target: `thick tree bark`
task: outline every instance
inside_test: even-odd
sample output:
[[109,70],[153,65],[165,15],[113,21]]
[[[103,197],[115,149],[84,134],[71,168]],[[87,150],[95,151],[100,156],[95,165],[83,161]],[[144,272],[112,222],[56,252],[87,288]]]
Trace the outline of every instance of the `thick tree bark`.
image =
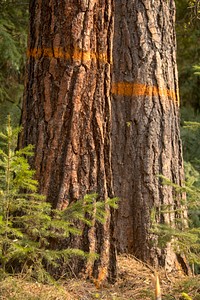
[[157,175],[162,174],[175,183],[181,185],[183,178],[183,165],[179,126],[179,107],[178,84],[176,61],[176,42],[174,26],[175,22],[175,5],[173,0],[164,1],[160,0],[120,0],[116,2],[115,14],[114,55],[113,94],[112,111],[113,115],[112,138],[113,143],[112,152],[112,161],[114,180],[114,193],[121,198],[120,207],[117,214],[117,221],[116,236],[119,251],[132,253],[139,258],[154,264],[166,265],[170,268],[174,267],[175,257],[169,247],[163,253],[157,247],[153,237],[149,232],[151,221],[151,210],[156,208],[156,222],[174,224],[176,213],[161,213],[162,206],[166,205],[172,210],[179,207],[179,201],[171,186],[163,186]]
[[[113,0],[79,0],[75,1],[69,0],[58,1],[54,0],[31,0],[30,5],[30,26],[26,85],[23,106],[22,125],[24,130],[19,143],[21,148],[30,143],[35,145],[35,156],[31,163],[36,170],[36,177],[39,182],[39,191],[47,197],[54,207],[64,209],[70,202],[82,198],[86,193],[97,192],[100,200],[105,200],[108,196],[112,196],[111,147],[110,149],[110,123],[111,109],[110,96],[112,52],[113,20]],[[95,251],[100,254],[100,258],[96,265],[96,270],[111,277],[115,276],[115,254],[111,239],[112,221],[109,216],[105,225],[97,224],[95,230],[91,230],[75,245],[89,251]]]

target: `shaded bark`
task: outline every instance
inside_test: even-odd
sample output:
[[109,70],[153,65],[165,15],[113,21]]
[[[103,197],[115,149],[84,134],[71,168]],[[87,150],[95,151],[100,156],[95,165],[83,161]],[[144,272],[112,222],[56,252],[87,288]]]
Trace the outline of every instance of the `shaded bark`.
[[[35,155],[30,164],[36,169],[36,177],[39,182],[39,191],[47,197],[47,201],[51,202],[54,207],[63,209],[72,201],[79,199],[87,193],[97,192],[101,201],[112,195],[112,183],[110,137],[110,125],[111,107],[110,98],[112,41],[113,31],[113,5],[112,0],[75,1],[69,0],[58,1],[54,0],[31,0],[30,5],[30,21],[29,44],[27,53],[28,57],[26,76],[25,93],[23,104],[22,125],[24,129],[19,142],[21,148],[30,143],[35,145]],[[95,266],[95,270],[103,269],[105,276],[115,277],[115,253],[111,239],[111,233],[112,221],[109,216],[108,208],[108,218],[105,225],[96,224],[95,228],[85,231],[85,235],[73,245],[82,248],[87,251],[95,251],[101,255]]]
[[157,175],[162,174],[178,185],[182,185],[183,177],[183,165],[181,144],[179,128],[179,109],[178,80],[176,62],[176,42],[174,26],[175,22],[175,2],[158,0],[153,1],[143,0],[120,0],[116,2],[115,14],[114,55],[113,59],[114,63],[112,111],[113,116],[112,137],[112,163],[114,179],[114,193],[121,198],[120,208],[117,213],[116,237],[119,251],[132,253],[139,258],[157,265],[165,265],[170,269],[174,267],[176,258],[169,245],[164,252],[158,249],[156,238],[149,233],[151,222],[151,210],[156,209],[156,222],[161,223],[175,224],[176,212],[163,214],[161,211],[164,205],[170,207],[170,211],[180,207],[180,196],[175,196],[175,192],[171,186],[163,186]]

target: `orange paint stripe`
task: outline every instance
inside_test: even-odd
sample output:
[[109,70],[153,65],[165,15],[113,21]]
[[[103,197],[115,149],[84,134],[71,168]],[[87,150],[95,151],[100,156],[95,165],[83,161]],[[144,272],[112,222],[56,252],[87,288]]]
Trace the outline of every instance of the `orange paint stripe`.
[[51,57],[69,60],[72,59],[77,61],[81,61],[85,63],[89,62],[92,60],[91,59],[100,61],[101,62],[108,63],[112,64],[111,58],[108,57],[107,52],[98,53],[90,51],[82,51],[81,49],[75,48],[73,52],[69,52],[65,51],[62,47],[56,47],[52,48],[38,48],[28,49],[27,52],[27,56],[29,57],[33,57],[37,59],[41,58],[42,57],[48,57],[53,58]]
[[[87,51],[83,51],[79,49],[74,49],[73,53],[67,52],[61,47],[55,47],[53,48],[35,48],[27,50],[27,57],[33,57],[37,59],[43,57],[58,58],[68,60],[72,59],[76,61],[80,61],[84,63],[88,63],[92,60],[113,64],[111,58],[108,59],[107,52],[98,53]],[[166,97],[171,99],[179,105],[179,97],[174,90],[164,89],[154,86],[147,85],[139,83],[122,82],[112,83],[112,94],[123,96],[151,96],[149,97],[155,96]]]
[[112,93],[116,95],[125,96],[157,96],[170,98],[174,101],[179,105],[179,98],[175,91],[174,90],[164,89],[154,86],[147,85],[139,83],[117,82],[119,83],[113,83],[112,86]]

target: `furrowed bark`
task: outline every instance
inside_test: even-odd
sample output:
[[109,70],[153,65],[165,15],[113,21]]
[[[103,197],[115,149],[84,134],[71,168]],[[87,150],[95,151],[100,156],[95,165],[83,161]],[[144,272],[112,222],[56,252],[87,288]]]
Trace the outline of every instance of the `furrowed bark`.
[[[31,162],[32,167],[36,168],[36,177],[39,182],[39,190],[55,208],[64,209],[68,204],[81,198],[87,193],[97,192],[101,201],[112,195],[111,149],[110,140],[111,106],[110,94],[111,76],[113,23],[113,0],[89,0],[79,1],[65,0],[61,1],[51,0],[35,0],[30,2],[30,22],[29,43],[27,53],[28,57],[22,119],[23,132],[20,137],[19,146],[23,147],[28,144],[35,144],[35,155]],[[105,277],[109,273],[110,265],[115,264],[115,255],[111,241],[110,232],[112,225],[109,209],[107,207],[108,219],[105,225],[97,224],[78,241],[75,245],[89,251],[95,251],[101,256],[95,266],[95,271],[105,268]],[[116,270],[115,266],[109,276],[114,278]]]
[[[169,246],[163,253],[157,246],[157,239],[149,233],[152,209],[156,209],[156,222],[175,225],[176,209],[181,207],[180,202],[181,195],[177,195],[171,186],[163,186],[157,175],[162,174],[178,185],[182,185],[184,176],[181,144],[179,126],[179,109],[178,80],[176,62],[176,42],[174,26],[175,22],[175,6],[174,1],[120,0],[116,2],[114,43],[113,48],[114,70],[112,91],[113,95],[112,104],[113,123],[112,130],[112,163],[114,179],[114,192],[121,200],[119,209],[117,213],[117,226],[115,234],[120,252],[130,252],[142,260],[150,262],[155,265],[164,265],[169,269],[174,267],[176,258]],[[168,207],[175,212],[167,213],[161,212],[164,206]]]

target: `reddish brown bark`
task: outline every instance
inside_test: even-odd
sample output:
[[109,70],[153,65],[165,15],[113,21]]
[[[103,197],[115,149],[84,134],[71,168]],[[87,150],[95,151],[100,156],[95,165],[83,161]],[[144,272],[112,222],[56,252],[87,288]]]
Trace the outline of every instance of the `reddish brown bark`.
[[[22,119],[23,133],[20,138],[20,147],[30,144],[35,145],[35,156],[31,163],[36,170],[36,177],[39,181],[39,191],[46,196],[53,206],[61,209],[67,206],[70,202],[82,198],[86,193],[97,192],[101,200],[105,200],[108,196],[112,196],[112,183],[110,137],[110,115],[111,107],[110,98],[112,41],[113,29],[113,4],[112,0],[73,1],[69,0],[58,1],[54,0],[35,0],[30,2],[30,26],[26,80]],[[104,270],[105,276],[115,277],[115,255],[113,246],[111,242],[111,233],[112,221],[109,216],[105,225],[98,224],[75,245],[89,251],[95,251],[100,254],[100,259],[96,262],[95,269]]]
[[[71,202],[90,192],[97,192],[102,200],[112,195],[112,181],[110,140],[111,108],[110,98],[111,84],[113,18],[113,0],[93,0],[75,1],[38,0],[30,2],[30,31],[28,55],[26,89],[23,106],[22,124],[25,130],[20,138],[20,147],[30,143],[35,145],[35,156],[31,163],[36,169],[41,193],[45,194],[54,207],[63,208]],[[113,113],[112,138],[112,167],[114,175],[114,193],[122,199],[117,218],[116,236],[119,251],[132,253],[143,260],[159,264],[168,264],[171,269],[176,259],[171,249],[166,249],[164,253],[159,250],[156,244],[152,245],[154,238],[149,234],[151,209],[156,208],[157,222],[175,223],[175,213],[161,214],[162,204],[175,208],[179,207],[179,199],[174,197],[173,187],[163,187],[157,175],[162,174],[178,184],[182,184],[183,172],[179,124],[178,89],[175,50],[176,46],[174,27],[175,6],[174,1],[116,0],[114,50],[114,71],[112,89],[113,96],[112,109]],[[99,277],[110,272],[110,276],[114,276],[116,270],[114,250],[111,240],[113,224],[109,217],[105,226],[98,225],[90,231],[86,230],[82,240],[78,240],[77,245],[89,251],[96,250],[101,256],[94,269],[99,269]]]
[[115,20],[114,53],[113,95],[112,108],[113,117],[112,138],[112,163],[114,178],[114,193],[121,198],[120,207],[117,213],[116,237],[119,251],[132,253],[139,258],[157,265],[161,264],[173,269],[176,258],[169,247],[163,252],[157,247],[156,240],[149,232],[151,221],[151,212],[153,208],[157,211],[156,222],[161,223],[175,224],[175,213],[160,213],[163,205],[170,207],[170,211],[181,206],[174,190],[171,186],[163,186],[157,175],[162,174],[175,183],[181,185],[183,180],[183,168],[182,153],[179,126],[179,109],[178,82],[176,62],[176,42],[174,26],[175,22],[175,6],[174,1],[120,0],[116,2]]

